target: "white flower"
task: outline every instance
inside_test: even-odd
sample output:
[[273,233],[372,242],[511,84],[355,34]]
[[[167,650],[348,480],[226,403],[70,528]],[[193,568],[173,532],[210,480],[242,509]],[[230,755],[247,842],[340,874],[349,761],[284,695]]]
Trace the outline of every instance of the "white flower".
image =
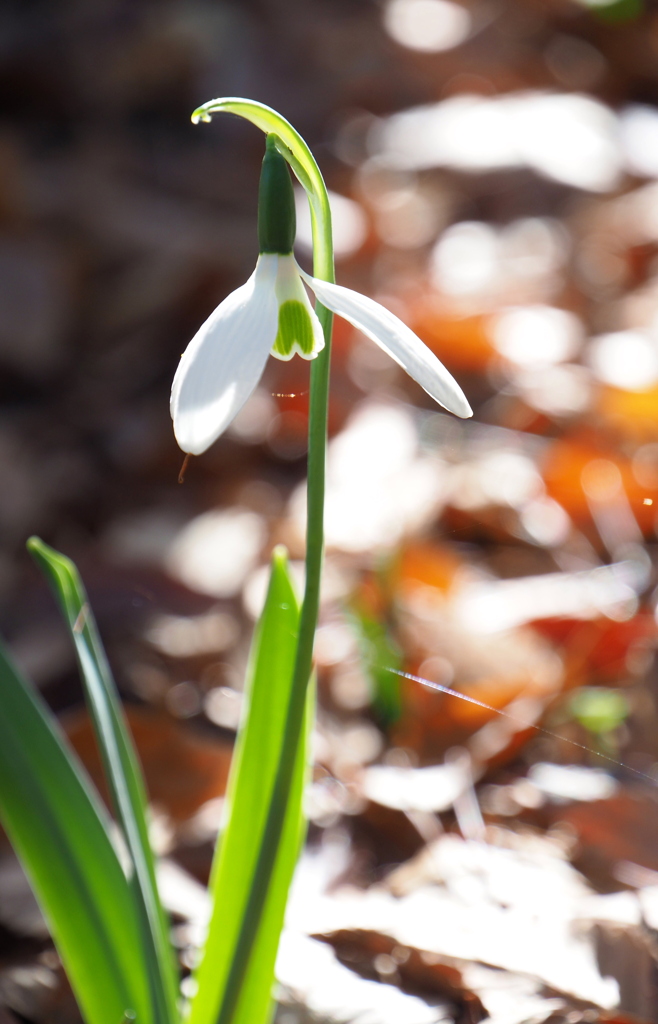
[[302,283],[302,278],[323,305],[348,321],[374,341],[409,373],[441,406],[463,418],[471,416],[472,411],[460,387],[443,365],[411,330],[397,317],[377,302],[352,290],[311,277],[299,268],[292,254],[260,253],[254,272],[247,282],[225,298],[198,331],[183,354],[172,387],[171,410],[176,438],[182,450],[193,455],[201,454],[222,434],[252,393],[259,381],[269,354],[287,361],[296,352],[306,359],[313,359],[324,346],[321,326]]

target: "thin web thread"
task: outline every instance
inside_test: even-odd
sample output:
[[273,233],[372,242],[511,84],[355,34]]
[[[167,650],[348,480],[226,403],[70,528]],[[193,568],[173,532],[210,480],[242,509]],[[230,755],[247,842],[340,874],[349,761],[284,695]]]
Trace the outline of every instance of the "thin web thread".
[[384,670],[437,691],[460,699],[499,715],[508,719],[516,724],[528,729],[533,729],[549,737],[569,744],[585,752],[597,756],[646,780],[655,787],[657,782],[656,778],[596,749],[547,729],[532,722],[526,721],[508,712],[492,706],[475,698],[438,683],[392,667],[382,666]]

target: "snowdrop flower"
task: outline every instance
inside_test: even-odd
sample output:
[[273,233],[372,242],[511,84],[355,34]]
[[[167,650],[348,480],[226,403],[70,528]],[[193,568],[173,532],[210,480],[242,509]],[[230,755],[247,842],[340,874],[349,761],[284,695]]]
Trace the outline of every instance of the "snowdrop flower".
[[268,136],[260,183],[258,227],[260,253],[254,272],[247,282],[224,299],[198,331],[183,354],[172,387],[171,410],[176,438],[182,450],[193,455],[201,454],[222,434],[256,388],[269,355],[288,361],[296,353],[308,360],[315,358],[324,346],[323,331],[302,282],[306,284],[325,307],[342,317],[372,339],[400,365],[443,407],[464,419],[473,413],[459,385],[436,357],[404,323],[377,302],[350,289],[316,279],[299,269],[292,252],[295,235],[295,212],[292,185],[286,162],[275,147],[274,136]]

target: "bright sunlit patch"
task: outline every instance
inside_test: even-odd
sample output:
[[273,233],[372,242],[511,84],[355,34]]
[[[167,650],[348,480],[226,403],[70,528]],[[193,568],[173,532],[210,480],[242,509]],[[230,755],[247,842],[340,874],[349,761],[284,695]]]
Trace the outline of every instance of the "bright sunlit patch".
[[621,168],[621,158],[617,135],[617,119],[611,110],[592,98],[576,94],[535,94],[519,107],[516,125],[524,161],[541,173],[565,184],[592,191],[607,191],[616,185]]
[[466,40],[471,30],[471,16],[465,8],[448,0],[390,0],[384,12],[384,26],[391,37],[398,43],[411,49],[426,52],[440,52],[456,47]]
[[[339,962],[333,950],[326,944],[310,938],[301,932],[287,928],[283,933],[277,959],[276,977],[288,992],[294,994],[296,1005],[308,1006],[310,1014],[320,1019],[345,1020],[359,1020],[369,1024],[433,1024],[438,1020],[436,1007],[430,1006],[421,998],[402,991],[397,986],[363,978]],[[301,905],[296,914],[307,924],[310,914],[318,915],[324,908],[320,898],[312,891],[296,901]]]
[[538,305],[508,309],[496,317],[492,325],[492,339],[498,351],[506,358],[520,366],[547,366],[572,358],[579,349],[583,334],[581,322],[574,314],[561,309]]
[[456,296],[465,296],[484,292],[493,286],[498,273],[498,257],[496,233],[492,227],[483,222],[459,222],[447,229],[435,247],[432,257],[431,271],[433,283],[443,292]]
[[375,127],[371,135],[372,152],[379,152],[392,166],[410,169],[451,166],[464,170],[479,171],[526,166],[567,185],[591,191],[607,191],[615,186],[622,168],[616,115],[602,103],[584,95],[528,91],[493,97],[461,95],[430,105],[413,108],[393,115]]
[[[547,218],[520,218],[500,228],[480,221],[461,221],[447,228],[434,246],[430,260],[430,277],[435,287],[443,293],[458,299],[481,299],[498,295],[503,303],[506,296],[541,296],[546,290],[550,290],[568,255],[568,243],[558,224]],[[553,316],[553,334],[557,331],[557,317]],[[567,313],[562,312],[563,334]]]
[[[436,458],[419,455],[417,430],[412,416],[402,408],[384,404],[364,403],[353,415],[344,429],[329,444],[327,467],[327,492],[325,510],[325,533],[327,545],[345,551],[357,552],[394,546],[406,532],[419,528],[433,520],[442,505],[446,492],[442,462]],[[299,532],[303,536],[306,504],[305,489],[303,485],[292,494],[292,514]]]
[[[367,237],[368,225],[366,216],[361,206],[356,201],[329,190],[329,198],[332,216],[334,254],[338,258],[349,256],[359,250]],[[310,212],[308,199],[303,189],[295,189],[295,204],[297,223],[296,245],[303,251],[311,254],[313,247]]]
[[553,499],[546,495],[541,495],[525,504],[520,512],[520,521],[529,538],[538,545],[549,547],[557,547],[566,541],[571,529],[571,520],[565,510]]
[[370,135],[373,152],[379,152],[393,167],[419,170],[439,166],[452,166],[462,170],[478,171],[517,166],[520,160],[513,138],[513,126],[509,109],[499,101],[472,95],[458,95],[432,105],[417,107],[395,114],[374,126]]
[[534,620],[559,617],[590,619],[602,615],[617,621],[625,621],[634,615],[638,607],[637,594],[646,584],[647,576],[643,568],[630,560],[594,569],[571,573],[557,573],[516,579],[476,582],[464,586],[455,602],[458,619],[474,633],[492,633],[512,629]]
[[147,631],[146,638],[154,647],[170,657],[186,658],[218,653],[230,647],[235,642],[240,630],[235,619],[226,613],[219,611],[213,611],[199,616],[186,616],[164,615],[157,616]]
[[525,401],[532,407],[551,416],[570,416],[583,412],[592,404],[592,384],[590,371],[576,363],[550,366],[530,366],[522,367],[514,374],[513,384]]
[[441,209],[436,197],[424,195],[420,190],[412,187],[400,187],[379,195],[376,202],[376,226],[377,232],[384,243],[393,247],[403,249],[414,249],[434,240],[441,222]]
[[450,503],[457,508],[472,510],[493,505],[499,505],[519,509],[543,494],[544,490],[543,482],[533,460],[521,452],[508,449],[497,449],[471,461],[463,461],[449,469],[446,482],[450,489]]
[[533,461],[521,452],[507,451],[495,451],[478,463],[484,492],[489,500],[494,503],[519,508],[532,498],[543,492],[543,481]]
[[620,120],[621,143],[628,169],[631,173],[648,177],[658,177],[658,112],[655,108],[644,105],[631,105],[622,112]]
[[316,632],[314,648],[314,655],[316,663],[323,666],[335,665],[345,661],[356,652],[356,643],[355,630],[343,622],[329,622],[319,627]]
[[519,280],[528,279],[553,274],[567,260],[569,245],[568,238],[562,225],[556,220],[550,218],[528,217],[512,221],[500,231],[500,255],[508,273]]
[[641,392],[650,390],[658,381],[658,341],[651,335],[637,331],[623,331],[600,336],[592,340],[588,354],[589,362],[596,376],[605,383],[624,390]]
[[528,778],[546,795],[561,802],[576,800],[580,801],[607,799],[614,795],[618,789],[618,783],[610,774],[600,769],[586,767],[578,765],[562,765],[543,762],[532,765],[528,771]]
[[207,512],[193,519],[178,535],[172,545],[166,561],[168,572],[192,590],[216,597],[228,597],[238,592],[248,574],[255,564],[265,539],[265,528],[262,518],[253,512],[238,508]]
[[207,693],[204,703],[204,710],[210,721],[219,726],[230,729],[237,729],[239,724],[242,712],[243,694],[229,687],[222,686],[213,688]]
[[455,762],[416,769],[412,768],[383,765],[370,766],[364,773],[362,784],[364,794],[367,798],[385,806],[406,812],[420,811],[435,812],[448,810],[469,784],[469,776],[460,762]]

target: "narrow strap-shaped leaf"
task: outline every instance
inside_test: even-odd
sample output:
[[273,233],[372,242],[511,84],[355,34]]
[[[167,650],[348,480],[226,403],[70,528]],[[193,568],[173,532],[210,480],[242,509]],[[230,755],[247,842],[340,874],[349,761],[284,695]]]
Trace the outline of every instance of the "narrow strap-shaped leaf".
[[[301,715],[302,727],[294,746],[284,747],[293,680],[299,613],[284,554],[278,550],[274,553],[268,596],[253,642],[246,689],[247,709],[238,737],[228,790],[228,823],[219,843],[211,879],[213,911],[203,957],[196,974],[197,988],[191,1007],[189,1024],[215,1024],[219,1021],[234,1024],[264,1024],[270,1012],[275,960],[289,887],[302,836],[301,804],[306,763],[305,722]],[[269,851],[274,860],[273,871],[259,874],[263,843],[267,841],[267,826],[271,813],[276,777],[282,760],[294,761],[290,785],[277,811],[282,819],[277,847]]]
[[139,911],[151,995],[157,1024],[173,1024],[177,1019],[177,986],[167,924],[157,890],[154,861],[148,836],[145,787],[134,747],[127,728],[116,688],[80,576],[73,562],[38,539],[30,538],[28,548],[51,583],[62,609],[74,643],[84,684],[87,701],[94,726],[114,807],[134,868],[132,891]]
[[57,722],[34,689],[22,678],[0,645],[0,818],[25,868],[58,949],[86,1024],[121,1024],[122,1019],[135,1013],[138,1024],[154,1024],[146,981],[139,922],[130,888],[109,835],[110,820],[82,767],[62,737]]

